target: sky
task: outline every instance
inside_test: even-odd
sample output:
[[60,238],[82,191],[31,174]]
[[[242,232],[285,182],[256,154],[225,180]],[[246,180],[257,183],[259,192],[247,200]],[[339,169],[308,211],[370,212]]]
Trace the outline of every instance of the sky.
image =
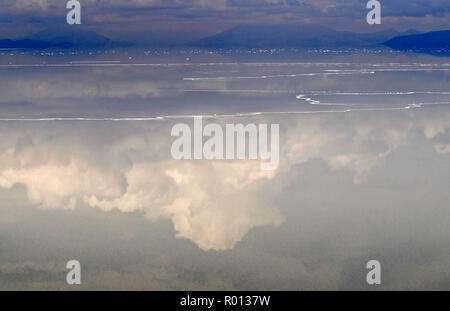
[[[366,0],[81,0],[83,27],[87,27],[116,39],[121,39],[133,36],[144,38],[146,34],[159,31],[163,35],[169,32],[178,32],[195,37],[213,34],[243,23],[281,24],[285,23],[302,24],[309,23],[325,25],[337,29],[368,32],[392,28],[399,30],[407,30],[412,28],[423,31],[446,29],[450,24],[450,7],[447,0],[398,0],[380,1],[382,6],[382,25],[370,26],[366,24],[366,16],[368,12]],[[0,0],[0,37],[20,37],[50,27],[64,23],[67,12],[65,0]]]
[[[180,118],[143,122],[72,122],[0,121],[0,289],[70,289],[65,283],[65,263],[72,258],[82,262],[83,289],[235,289],[240,290],[365,289],[365,262],[374,257],[383,262],[383,289],[448,289],[450,285],[450,218],[448,214],[450,157],[449,65],[446,58],[390,53],[385,59],[373,54],[359,64],[356,56],[336,56],[337,64],[303,62],[295,64],[232,64],[224,55],[201,54],[200,64],[189,64],[183,53],[183,64],[166,66],[170,55],[152,66],[134,66],[128,63],[103,66],[80,66],[53,55],[32,57],[33,67],[18,63],[17,55],[0,51],[0,114],[2,118],[93,117],[193,114],[228,114],[232,117],[214,118],[217,123],[281,123],[280,168],[276,171],[260,171],[260,161],[174,161],[170,155],[171,129],[175,123],[193,120]],[[366,23],[366,0],[189,0],[81,0],[83,25],[115,39],[145,38],[147,34],[176,32],[191,37],[212,34],[241,23],[313,23],[351,31],[406,30],[412,28],[425,31],[450,28],[450,7],[447,0],[384,0],[382,25],[369,27]],[[17,37],[65,24],[66,0],[0,0],[0,37]],[[329,113],[279,113],[233,118],[233,114],[268,110],[289,112],[301,109],[323,109]],[[333,112],[329,109],[362,109],[374,111]],[[323,101],[311,105],[300,94]],[[62,66],[38,66],[50,60]],[[409,60],[397,68],[398,59]],[[425,103],[421,108],[410,106]]]
[[[326,62],[317,62],[309,53],[303,61],[294,63],[234,63],[222,55],[211,56],[210,52],[183,54],[183,62],[174,63],[170,52],[161,59],[158,51],[141,55],[136,63],[124,63],[94,64],[69,63],[79,56],[57,56],[53,53],[28,52],[29,62],[11,52],[0,51],[0,136],[0,289],[74,289],[65,284],[66,262],[74,258],[82,263],[82,289],[270,290],[365,289],[366,264],[369,259],[378,258],[383,264],[382,289],[448,289],[450,285],[450,216],[448,212],[450,159],[449,58],[417,54],[366,55],[359,61],[358,55],[326,57]],[[280,165],[277,171],[260,171],[260,161],[175,161],[170,154],[172,125],[180,122],[191,124],[192,120],[179,114],[218,114],[207,123],[280,124]],[[25,118],[152,116],[169,114],[177,117],[146,121],[26,121]],[[266,111],[279,113],[242,116],[242,112]],[[110,60],[110,51],[104,51],[104,60]],[[303,109],[305,113],[283,113]],[[188,64],[186,55],[196,61]],[[145,56],[148,66],[141,66]],[[306,101],[307,95],[317,102]]]
[[409,113],[387,111],[364,113],[291,116],[281,121],[278,115],[270,121],[283,123],[282,168],[271,176],[261,174],[257,163],[203,162],[195,164],[169,160],[163,157],[170,141],[168,133],[172,124],[156,122],[94,123],[0,123],[0,289],[72,289],[65,284],[65,261],[75,258],[82,263],[82,289],[160,290],[229,289],[242,290],[365,289],[365,263],[372,257],[383,262],[383,289],[448,289],[450,258],[448,200],[448,185],[442,175],[450,166],[449,147],[450,120],[447,108],[413,111]]

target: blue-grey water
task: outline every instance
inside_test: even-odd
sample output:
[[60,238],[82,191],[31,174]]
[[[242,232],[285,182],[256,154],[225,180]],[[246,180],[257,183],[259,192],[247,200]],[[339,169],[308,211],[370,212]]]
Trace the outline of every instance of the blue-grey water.
[[[377,289],[450,289],[450,58],[379,50],[343,51],[319,51],[240,50],[234,51],[171,50],[44,51],[0,50],[0,289],[72,289],[65,283],[66,261],[76,259],[82,263],[83,289],[271,290],[372,289],[366,282],[366,263],[373,258],[382,263],[382,283]],[[171,127],[178,123],[193,124],[192,116],[204,115],[204,123],[280,123],[280,163],[276,171],[260,171],[259,161],[176,161],[171,156]]]

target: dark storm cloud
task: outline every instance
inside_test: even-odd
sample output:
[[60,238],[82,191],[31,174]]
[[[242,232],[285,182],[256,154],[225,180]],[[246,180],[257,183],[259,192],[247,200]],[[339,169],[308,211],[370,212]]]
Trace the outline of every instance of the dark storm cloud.
[[[80,0],[83,12],[83,25],[117,39],[126,40],[125,32],[129,33],[156,30],[189,31],[203,36],[214,34],[242,23],[275,24],[291,23],[298,24],[318,24],[343,30],[356,31],[365,31],[367,10],[366,5],[368,0]],[[0,5],[0,38],[36,32],[47,27],[65,23],[66,10],[66,0],[1,0]],[[381,0],[383,21],[381,28],[416,28],[424,31],[448,28],[450,24],[450,7],[447,0],[418,0],[414,1],[400,0]],[[366,31],[373,31],[373,28]]]
[[[166,9],[169,15],[171,10],[177,11],[184,10],[200,9],[212,14],[218,10],[223,10],[239,8],[251,8],[254,10],[262,11],[269,15],[277,11],[281,8],[295,12],[301,10],[302,14],[315,16],[319,15],[324,16],[330,15],[353,16],[355,12],[366,6],[367,0],[245,0],[133,0],[129,1],[123,0],[81,0],[82,5],[86,8],[101,11],[105,9],[112,9],[125,11],[130,10],[145,13],[147,9]],[[419,17],[428,15],[441,16],[450,11],[450,7],[447,0],[418,0],[414,1],[400,0],[391,0],[389,1],[380,1],[384,11],[384,15],[395,16],[404,16]],[[1,12],[9,12],[16,15],[34,15],[44,12],[52,14],[65,8],[65,1],[59,0],[4,0],[0,6]]]
[[[429,15],[440,17],[444,16],[446,13],[450,12],[450,6],[446,0],[419,0],[415,1],[397,0],[384,1],[380,0],[382,7],[382,12],[384,16],[405,17],[423,17]],[[363,0],[339,0],[333,1],[327,1],[330,5],[323,14],[325,15],[338,16],[354,17],[356,13],[360,12],[361,8],[365,9],[367,1]]]
[[397,0],[393,0],[386,3],[385,8],[385,15],[399,16],[422,17],[428,15],[438,16],[438,17],[442,16],[446,13],[450,12],[450,6],[447,0],[425,0],[411,1]]

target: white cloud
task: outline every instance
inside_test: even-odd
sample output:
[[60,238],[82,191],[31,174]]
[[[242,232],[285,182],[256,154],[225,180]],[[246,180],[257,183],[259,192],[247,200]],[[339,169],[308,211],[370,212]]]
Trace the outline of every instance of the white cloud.
[[437,144],[434,146],[437,153],[442,154],[450,154],[450,144]]
[[[138,136],[155,134],[138,127],[139,134],[132,134],[122,137],[119,141],[111,142],[111,137],[103,137],[93,134],[96,139],[107,139],[108,143],[87,146],[85,141],[79,138],[73,139],[73,133],[58,130],[57,139],[52,139],[52,130],[42,130],[32,133],[25,131],[19,134],[0,153],[0,187],[9,188],[19,184],[26,186],[28,198],[32,204],[52,209],[56,208],[73,209],[79,202],[107,211],[117,209],[123,212],[143,211],[150,220],[157,220],[163,218],[172,220],[178,237],[190,239],[204,250],[222,250],[232,248],[251,229],[258,226],[279,225],[283,219],[279,211],[270,208],[269,204],[248,193],[256,182],[271,178],[270,173],[260,171],[259,162],[245,163],[202,162],[195,165],[189,162],[166,160],[152,161],[145,156],[141,159],[132,159],[138,154],[149,154],[157,143]],[[66,144],[72,145],[69,149],[64,148]],[[120,161],[123,157],[131,161]],[[170,135],[162,136],[170,140]],[[102,161],[109,165],[101,165]]]
[[[380,118],[368,118],[343,125],[340,119],[331,114],[299,118],[283,124],[284,131],[280,138],[281,146],[280,168],[276,171],[260,171],[259,161],[175,161],[170,158],[170,124],[165,122],[135,123],[84,123],[70,124],[56,123],[15,127],[3,127],[0,136],[0,187],[10,188],[17,184],[25,186],[28,198],[32,204],[51,209],[59,208],[72,209],[78,204],[84,204],[106,211],[117,209],[123,212],[142,211],[149,220],[171,219],[178,237],[191,240],[204,250],[223,250],[233,248],[251,229],[262,226],[278,226],[284,221],[280,210],[273,207],[272,201],[295,167],[313,160],[322,160],[333,170],[349,169],[354,172],[354,183],[361,183],[396,149],[408,142],[410,133],[417,133],[440,121],[439,133],[450,128],[449,118],[442,114],[413,123],[407,118],[398,120],[394,118],[380,122]],[[449,145],[436,143],[435,150],[439,153],[450,153]]]

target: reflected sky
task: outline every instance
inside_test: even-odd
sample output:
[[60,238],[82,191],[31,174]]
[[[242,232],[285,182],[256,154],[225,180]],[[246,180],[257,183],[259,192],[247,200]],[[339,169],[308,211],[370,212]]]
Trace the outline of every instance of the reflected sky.
[[[1,86],[0,160],[0,289],[70,289],[65,283],[65,263],[74,257],[82,263],[83,289],[238,289],[242,290],[369,289],[365,283],[365,265],[369,259],[379,259],[383,266],[383,289],[450,289],[450,226],[449,201],[450,153],[449,66],[444,59],[424,56],[424,61],[381,62],[377,60],[351,63],[347,60],[314,62],[224,64],[210,61],[184,65],[76,64],[49,66],[1,66],[0,71]],[[177,123],[191,124],[193,114],[207,115],[203,123],[280,123],[280,165],[277,171],[261,171],[259,161],[177,161],[170,156],[172,126]],[[123,118],[141,118],[145,120],[127,120]]]
[[339,111],[381,108],[400,109],[424,105],[445,104],[450,103],[450,92],[448,88],[450,76],[450,64],[447,57],[436,57],[411,54],[404,55],[391,51],[383,53],[378,50],[361,53],[349,53],[339,54],[316,51],[304,51],[288,62],[273,62],[264,49],[255,55],[266,55],[266,62],[235,61],[244,52],[228,54],[192,50],[119,50],[115,51],[13,52],[3,52],[9,59],[4,60],[0,66],[1,91],[0,110],[2,118],[147,118],[186,115],[225,115],[248,114],[259,112],[292,112]]

